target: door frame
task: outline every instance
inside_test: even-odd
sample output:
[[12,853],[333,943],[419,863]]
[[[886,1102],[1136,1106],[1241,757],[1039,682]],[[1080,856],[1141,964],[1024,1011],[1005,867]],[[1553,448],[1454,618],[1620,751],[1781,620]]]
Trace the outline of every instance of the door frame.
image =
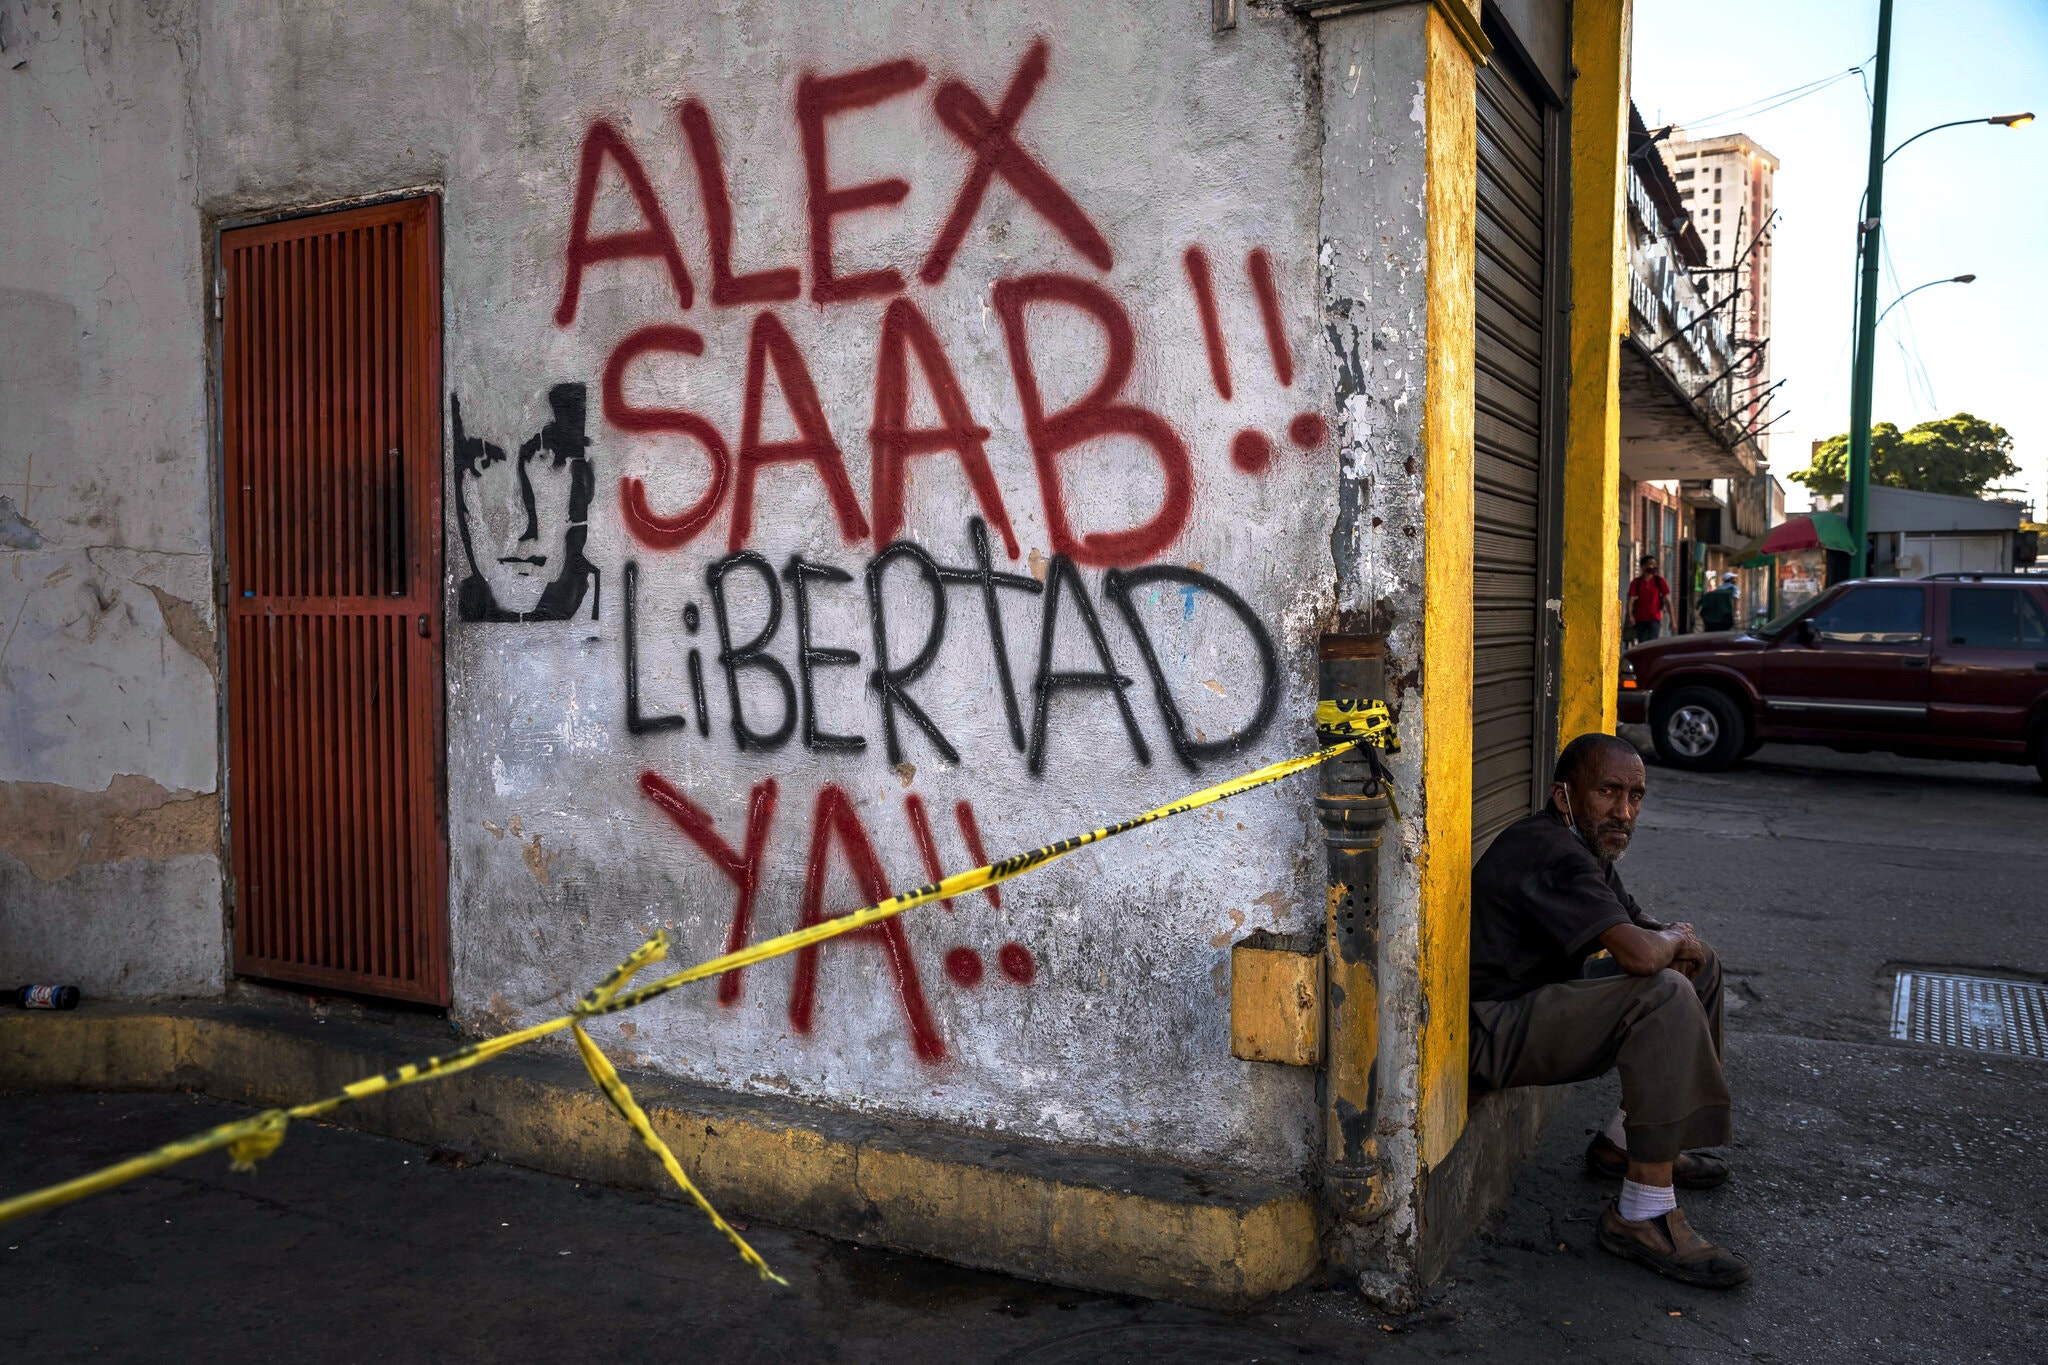
[[426,587],[431,620],[428,674],[433,692],[427,709],[429,770],[433,833],[427,878],[436,889],[440,948],[430,992],[423,999],[376,995],[381,1003],[412,1003],[443,1012],[452,1001],[453,945],[448,851],[446,630],[448,589],[445,564],[446,416],[443,401],[445,314],[442,219],[446,186],[431,182],[324,200],[203,216],[207,410],[206,450],[212,466],[208,483],[215,619],[217,840],[221,888],[222,967],[224,981],[257,980],[290,988],[361,993],[348,983],[244,976],[235,969],[239,888],[235,871],[234,770],[230,694],[230,588],[226,435],[225,266],[223,243],[227,233],[415,200],[428,202],[421,296],[428,307],[429,344],[419,346],[424,397],[418,419],[422,456],[431,462],[431,513],[415,523],[410,549]]

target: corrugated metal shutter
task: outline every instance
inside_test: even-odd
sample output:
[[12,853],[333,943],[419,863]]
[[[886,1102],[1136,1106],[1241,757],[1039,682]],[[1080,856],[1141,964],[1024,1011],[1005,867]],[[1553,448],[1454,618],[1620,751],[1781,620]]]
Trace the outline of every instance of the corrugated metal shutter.
[[1477,254],[1473,716],[1474,728],[1473,838],[1475,856],[1500,829],[1533,809],[1545,705],[1546,643],[1542,612],[1545,577],[1545,459],[1551,415],[1546,409],[1550,309],[1548,291],[1548,117],[1498,60],[1477,70]]
[[444,1005],[448,997],[442,788],[440,331],[436,202],[417,199],[223,232],[222,420],[228,580],[228,706],[236,971],[247,975]]

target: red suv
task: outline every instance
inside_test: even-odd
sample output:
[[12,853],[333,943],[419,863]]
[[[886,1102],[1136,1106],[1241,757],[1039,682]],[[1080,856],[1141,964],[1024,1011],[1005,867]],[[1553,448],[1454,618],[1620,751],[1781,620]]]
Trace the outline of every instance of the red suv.
[[1667,764],[1696,771],[1725,769],[1765,742],[1823,744],[1842,751],[1881,750],[1932,757],[2033,763],[2048,783],[2048,579],[2017,575],[1943,575],[1921,580],[1856,580],[1830,589],[1807,604],[1755,630],[1670,637],[1628,649],[1621,664],[1619,719],[1650,725],[1657,750]]

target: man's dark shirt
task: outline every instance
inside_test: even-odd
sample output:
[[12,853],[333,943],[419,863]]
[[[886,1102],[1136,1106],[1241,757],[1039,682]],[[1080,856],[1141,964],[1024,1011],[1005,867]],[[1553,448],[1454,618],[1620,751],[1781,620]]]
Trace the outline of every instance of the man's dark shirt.
[[1604,865],[1552,807],[1548,806],[1501,831],[1473,873],[1470,997],[1473,1001],[1511,1000],[1545,985],[1576,979],[1605,930],[1644,918],[1611,865]]
[[1721,587],[1704,594],[1700,599],[1698,609],[1703,626],[1710,631],[1727,630],[1733,628],[1735,608],[1735,596],[1732,588]]

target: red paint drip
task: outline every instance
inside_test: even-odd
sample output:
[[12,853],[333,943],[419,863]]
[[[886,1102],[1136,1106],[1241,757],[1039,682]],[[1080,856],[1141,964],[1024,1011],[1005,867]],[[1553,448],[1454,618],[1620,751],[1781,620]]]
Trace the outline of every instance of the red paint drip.
[[1227,401],[1232,400],[1233,392],[1226,350],[1208,257],[1202,247],[1194,244],[1184,252],[1184,266],[1196,303],[1213,383],[1220,396]]
[[[956,803],[954,812],[957,824],[976,867],[988,866],[990,860],[986,852],[974,810],[968,800],[963,799]],[[983,893],[988,899],[992,907],[999,910],[1001,906],[1000,888],[994,884],[983,888]]]
[[1291,386],[1293,375],[1293,359],[1287,342],[1277,289],[1269,256],[1263,248],[1255,248],[1247,255],[1247,272],[1260,309],[1269,348],[1276,373],[1283,387]]
[[1298,447],[1305,450],[1311,450],[1321,445],[1328,436],[1328,425],[1326,419],[1318,413],[1304,412],[1293,418],[1288,427],[1289,439]]
[[[759,885],[765,847],[774,816],[778,793],[774,778],[766,778],[752,788],[744,838],[744,852],[737,852],[719,835],[711,816],[653,771],[644,771],[639,780],[643,793],[670,816],[685,835],[734,883],[737,893],[725,951],[738,952],[748,942],[755,895]],[[722,1006],[736,1004],[742,996],[741,968],[720,975],[717,995]]]
[[998,966],[1005,976],[1019,985],[1026,986],[1033,984],[1036,976],[1036,964],[1032,953],[1020,943],[1011,942],[1003,945],[998,952]]
[[1261,432],[1253,429],[1245,429],[1236,434],[1232,442],[1231,451],[1232,462],[1241,471],[1251,474],[1261,473],[1271,464],[1274,452],[1270,439]]
[[954,982],[964,988],[974,988],[980,984],[984,975],[984,965],[980,956],[974,949],[962,946],[954,948],[947,953],[944,960],[945,971]]
[[[944,874],[932,829],[921,797],[915,793],[906,793],[904,800],[906,813],[930,882],[935,883],[943,880]],[[946,898],[941,902],[950,914],[955,908],[952,899]]]
[[[834,838],[843,848],[865,903],[874,904],[890,895],[886,878],[870,838],[849,797],[835,784],[822,786],[816,801],[798,928],[807,928],[833,918],[822,911],[825,878]],[[843,936],[880,945],[884,951],[918,1058],[932,1064],[943,1059],[947,1051],[926,1003],[917,967],[900,919],[892,918]],[[806,1036],[813,1030],[819,954],[826,945],[814,945],[797,951],[789,1008],[789,1021],[794,1032]]]

